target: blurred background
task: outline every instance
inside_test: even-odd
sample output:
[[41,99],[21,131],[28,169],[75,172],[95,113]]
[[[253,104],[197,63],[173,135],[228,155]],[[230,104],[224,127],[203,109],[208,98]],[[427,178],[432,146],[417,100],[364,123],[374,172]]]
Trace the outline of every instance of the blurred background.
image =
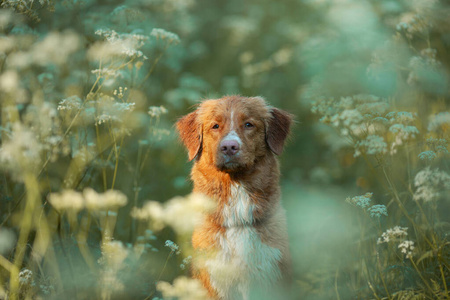
[[[174,197],[188,195],[192,188],[189,176],[191,165],[175,131],[174,124],[179,117],[192,111],[201,100],[235,94],[264,97],[270,104],[292,113],[296,120],[290,139],[281,158],[283,204],[287,211],[295,277],[293,299],[416,299],[446,298],[448,294],[449,272],[448,222],[450,185],[447,140],[449,134],[450,2],[443,0],[282,0],[277,1],[137,0],[62,0],[0,0],[0,80],[2,147],[0,158],[2,168],[0,216],[0,239],[12,245],[0,250],[0,254],[20,270],[26,266],[41,286],[54,286],[49,293],[17,283],[20,297],[57,297],[75,292],[78,298],[120,298],[126,293],[135,295],[136,299],[183,298],[160,287],[156,292],[154,281],[172,281],[179,276],[188,276],[188,268],[180,268],[184,258],[191,254],[188,236],[169,226],[155,226],[152,214],[143,222],[131,217],[134,208],[144,207],[149,200],[163,204]],[[146,242],[145,263],[137,259],[113,274],[125,287],[112,296],[98,292],[92,267],[108,251],[101,247],[106,239],[120,241],[126,249]],[[107,210],[105,215],[76,211],[78,215],[64,214],[64,203],[58,211],[48,195],[71,189],[80,193],[89,187],[100,193],[110,189],[119,190],[129,200],[112,214],[113,228]],[[415,261],[400,255],[397,245],[382,250],[375,243],[384,231],[397,225],[409,228],[409,237],[417,242]],[[38,201],[39,213],[47,218],[49,240],[38,236],[39,221],[31,221],[30,229],[23,234],[24,218],[36,219],[36,215],[27,215],[27,203]],[[435,171],[432,200],[419,200],[417,174],[425,168]],[[14,288],[14,268],[4,261],[1,273],[0,299]],[[388,213],[374,218],[355,196],[372,193],[371,204],[384,206]],[[59,284],[53,283],[55,275],[46,260],[55,262],[63,280]],[[182,252],[178,255],[164,245],[166,240],[177,242]],[[86,244],[94,260],[87,263],[80,237]],[[44,240],[39,259],[32,253],[40,238]],[[105,227],[113,230],[106,234]]]

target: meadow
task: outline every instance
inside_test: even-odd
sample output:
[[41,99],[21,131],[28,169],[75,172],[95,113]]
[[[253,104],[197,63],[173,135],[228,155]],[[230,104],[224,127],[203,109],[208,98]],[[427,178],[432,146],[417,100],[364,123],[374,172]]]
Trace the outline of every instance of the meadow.
[[193,253],[189,238],[202,213],[214,206],[209,199],[191,193],[190,164],[173,125],[179,117],[191,111],[199,101],[234,94],[264,97],[269,103],[292,113],[296,120],[281,160],[283,204],[287,212],[294,273],[293,290],[277,290],[271,295],[252,294],[251,299],[450,299],[450,275],[450,2],[443,0],[287,0],[272,1],[146,0],[1,0],[0,11],[0,299],[208,299],[200,284],[189,276]]

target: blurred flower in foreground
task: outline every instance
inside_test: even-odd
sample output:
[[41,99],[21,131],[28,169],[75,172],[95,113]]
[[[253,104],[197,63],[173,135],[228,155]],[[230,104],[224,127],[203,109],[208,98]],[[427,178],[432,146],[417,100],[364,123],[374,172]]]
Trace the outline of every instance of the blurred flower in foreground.
[[12,131],[7,131],[7,138],[2,140],[2,144],[0,150],[0,162],[3,168],[7,169],[17,180],[21,180],[26,171],[35,171],[40,164],[41,158],[41,152],[43,145],[38,141],[35,133],[20,123],[15,123],[12,127]]
[[192,256],[187,256],[189,257],[184,258],[182,264],[180,264],[180,268],[183,270],[185,269],[188,264],[192,261]]
[[149,201],[141,208],[133,208],[131,213],[132,217],[141,220],[149,220],[155,230],[160,230],[166,225],[171,226],[178,234],[190,234],[198,222],[202,220],[204,213],[211,211],[215,208],[215,203],[210,199],[200,194],[191,194],[185,197],[176,197],[169,200],[164,204],[154,201]]
[[181,250],[179,250],[179,246],[177,244],[170,240],[166,240],[165,245],[165,246],[170,248],[171,250],[171,252],[175,252],[177,255],[181,253]]
[[59,211],[70,211],[77,212],[81,210],[85,207],[83,196],[80,193],[73,190],[65,190],[60,193],[51,193],[48,198],[49,201],[54,208]]
[[126,266],[124,262],[127,257],[128,257],[129,253],[128,249],[126,249],[121,241],[108,241],[103,243],[101,248],[102,252],[102,256],[98,261],[102,268],[101,274],[102,294],[102,299],[110,299],[112,292],[122,291],[125,287],[125,286],[118,277],[118,272]]
[[164,299],[192,300],[196,300],[209,299],[207,292],[199,281],[195,279],[191,279],[184,276],[180,276],[175,279],[172,286],[170,283],[161,281],[157,283],[157,290],[161,292]]
[[109,190],[103,193],[98,193],[94,190],[90,188],[86,188],[82,193],[71,190],[66,190],[59,193],[51,193],[49,196],[49,201],[56,210],[61,211],[70,211],[77,212],[86,208],[92,211],[101,211],[113,209],[127,205],[127,197],[122,192],[115,190]]
[[127,197],[122,192],[115,190],[108,190],[103,193],[98,193],[91,188],[87,188],[82,192],[85,198],[86,206],[89,210],[93,210],[95,211],[100,210],[104,210],[113,209],[127,205]]

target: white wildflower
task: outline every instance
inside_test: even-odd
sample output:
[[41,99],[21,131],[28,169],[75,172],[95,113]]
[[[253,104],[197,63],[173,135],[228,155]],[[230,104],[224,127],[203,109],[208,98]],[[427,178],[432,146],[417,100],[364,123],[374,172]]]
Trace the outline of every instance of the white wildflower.
[[50,203],[56,210],[60,211],[64,211],[77,212],[85,208],[85,202],[82,194],[73,190],[65,190],[60,193],[52,193],[47,197]]
[[[119,87],[119,88],[114,90],[113,95],[119,97],[117,98],[122,99],[124,96],[124,92],[125,92],[129,89],[126,87]],[[133,105],[134,107],[134,102]]]
[[416,190],[413,197],[414,200],[422,200],[426,202],[435,200],[439,198],[442,190],[446,190],[450,189],[450,175],[444,171],[437,169],[432,170],[428,167],[423,170],[417,173],[415,177],[414,183],[417,189]]
[[67,31],[63,33],[54,32],[49,34],[41,41],[33,45],[31,54],[34,63],[39,65],[46,66],[50,64],[54,64],[61,65],[67,62],[71,54],[78,50],[80,44],[80,38],[75,32],[71,31]]
[[408,234],[407,231],[408,228],[406,227],[395,226],[394,228],[387,229],[387,231],[383,233],[381,237],[377,239],[377,244],[386,243],[393,241],[396,241],[404,239]]
[[121,74],[116,71],[118,70],[114,70],[109,68],[103,68],[99,69],[95,69],[90,72],[98,77],[110,77],[115,78],[119,76]]
[[356,142],[355,147],[355,151],[354,156],[356,157],[360,155],[361,153],[361,149],[364,149],[367,154],[372,155],[381,154],[385,154],[387,151],[387,144],[384,140],[383,137],[376,135],[369,135],[364,140]]
[[428,127],[428,131],[436,131],[440,129],[447,128],[450,126],[450,112],[441,112],[439,113],[434,115],[429,118],[430,119]]
[[168,112],[166,108],[165,107],[161,105],[162,106],[150,106],[149,109],[148,114],[152,117],[158,117],[163,114],[166,114]]
[[65,111],[63,110],[71,111],[75,111],[79,110],[82,106],[82,101],[79,96],[74,95],[76,96],[71,96],[60,101],[58,104],[57,110],[58,110]]
[[155,28],[151,31],[150,35],[155,37],[155,38],[167,41],[170,44],[176,44],[180,43],[180,39],[178,35],[174,33],[170,32],[160,28]]
[[132,33],[129,34],[125,33],[119,33],[113,30],[107,29],[99,29],[94,33],[105,38],[107,40],[103,43],[97,43],[92,46],[89,50],[88,55],[91,59],[101,60],[103,58],[119,56],[125,56],[137,58],[148,59],[140,49],[145,43],[148,39],[148,36]]
[[128,257],[129,253],[128,251],[121,241],[107,241],[102,244],[101,248],[102,252],[102,256],[99,262],[101,264],[117,270],[118,270],[124,267],[124,260]]
[[106,299],[111,297],[113,292],[121,291],[126,287],[117,276],[120,270],[126,267],[125,260],[129,255],[129,250],[125,247],[121,241],[107,241],[102,244],[101,248],[102,252],[102,256],[98,261],[101,266],[102,266],[100,282],[101,284],[101,290],[102,298]]
[[406,258],[412,258],[412,253],[415,247],[414,246],[414,242],[412,241],[407,240],[405,241],[404,241],[398,245],[398,248],[402,250],[400,251],[406,255]]
[[95,118],[95,123],[98,125],[111,121],[117,123],[123,123],[125,118],[129,115],[130,112],[134,111],[135,103],[122,102],[118,102],[112,97],[104,94],[100,94],[96,102],[91,103],[91,105],[95,105],[95,108],[97,115]]
[[134,218],[142,220],[149,220],[155,230],[160,230],[166,225],[173,227],[176,232],[180,234],[187,234],[191,233],[196,225],[203,219],[204,213],[211,211],[215,208],[215,203],[207,197],[200,194],[191,194],[186,197],[175,197],[163,204],[155,201],[149,201],[141,208],[133,208],[131,214]]
[[170,283],[161,281],[157,283],[157,290],[161,292],[164,299],[194,300],[203,300],[209,299],[208,293],[197,279],[192,279],[184,276],[180,276],[175,279],[172,286]]
[[416,114],[414,113],[402,111],[400,112],[388,112],[390,113],[386,114],[386,118],[392,123],[396,123],[407,124],[412,122],[415,121]]
[[389,129],[389,131],[395,134],[395,137],[393,142],[391,145],[391,149],[390,153],[394,155],[397,151],[397,146],[401,145],[407,140],[415,138],[418,133],[419,135],[419,133],[418,129],[414,126],[406,126],[402,124],[393,124]]
[[0,76],[0,89],[6,92],[12,92],[16,91],[19,86],[20,82],[19,76],[17,72],[12,70],[5,70]]
[[101,211],[105,210],[114,209],[127,205],[127,197],[122,192],[115,190],[109,190],[103,193],[98,193],[91,188],[87,188],[82,192],[85,198],[86,204],[87,209],[94,211]]
[[21,123],[15,123],[12,127],[12,131],[7,133],[2,141],[2,144],[0,148],[0,162],[3,168],[9,171],[17,180],[21,180],[25,170],[32,171],[36,171],[40,165],[41,159],[41,152],[44,148],[42,144],[39,142],[35,133]]
[[33,272],[30,270],[26,268],[23,268],[19,273],[19,281],[21,285],[32,285],[34,281],[33,280],[32,275],[33,277]]

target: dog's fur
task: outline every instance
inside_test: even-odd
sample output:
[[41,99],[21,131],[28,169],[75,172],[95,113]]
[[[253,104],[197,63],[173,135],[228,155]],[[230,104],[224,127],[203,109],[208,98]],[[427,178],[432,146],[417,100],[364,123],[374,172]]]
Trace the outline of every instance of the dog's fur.
[[262,98],[258,97],[249,98],[237,96],[230,96],[219,99],[207,100],[201,103],[195,111],[179,119],[176,125],[183,143],[187,147],[190,160],[195,160],[191,175],[194,185],[194,192],[201,193],[216,201],[217,205],[215,211],[207,215],[204,221],[193,233],[192,242],[197,252],[205,253],[205,258],[193,268],[194,277],[200,279],[209,292],[211,297],[222,299],[244,299],[248,297],[250,289],[273,286],[290,276],[290,260],[285,215],[280,203],[279,168],[276,156],[282,152],[284,143],[290,128],[292,117],[287,112],[268,106]]

